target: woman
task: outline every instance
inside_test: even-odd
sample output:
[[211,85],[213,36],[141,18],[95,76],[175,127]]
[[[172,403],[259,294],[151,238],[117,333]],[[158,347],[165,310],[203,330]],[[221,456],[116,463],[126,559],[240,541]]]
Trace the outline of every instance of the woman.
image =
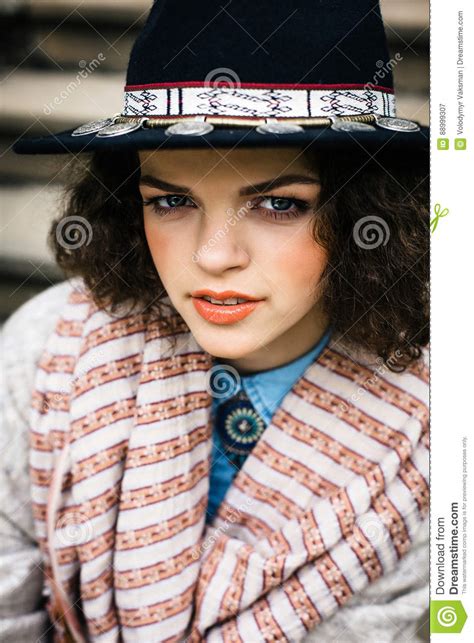
[[[328,82],[293,88],[299,94],[286,119],[279,119],[288,89],[257,87],[197,89],[188,74],[204,78],[203,68],[176,72],[154,88],[150,71],[162,77],[165,57],[191,38],[175,5],[156,2],[130,59],[124,115],[113,122],[87,124],[71,132],[17,145],[17,151],[94,151],[86,170],[72,183],[63,216],[51,227],[50,239],[57,261],[69,278],[52,327],[48,326],[35,370],[29,418],[31,499],[51,620],[58,640],[303,640],[313,633],[322,639],[359,636],[356,623],[368,606],[403,592],[419,597],[426,580],[406,576],[418,542],[423,542],[428,503],[427,314],[428,244],[425,131],[415,123],[394,118],[388,92],[363,89],[361,81],[336,88]],[[378,8],[353,6],[332,24],[329,8],[301,2],[291,38],[307,36],[315,20],[348,36],[360,75],[367,77],[369,65],[360,47],[369,29],[376,61],[385,42]],[[282,42],[275,45],[270,67],[259,67],[246,47],[241,46],[235,68],[272,83],[279,52],[289,73],[303,70]],[[242,30],[227,31],[217,6],[190,12],[194,35],[215,16],[215,39],[208,33],[204,43],[211,57],[218,37],[231,53],[230,41]],[[331,112],[300,114],[303,94],[310,102],[330,103]],[[393,640],[419,616],[397,614]],[[240,19],[261,24],[260,7],[245,7]],[[18,343],[22,325],[9,323],[6,340]],[[335,52],[325,73],[341,74],[339,57]],[[34,298],[52,306],[58,288]],[[247,111],[252,103],[252,117],[236,123],[234,110]],[[204,112],[204,119],[186,116],[190,104]],[[344,609],[359,602],[361,609],[351,621]],[[175,98],[183,111],[171,119]],[[187,77],[175,97],[176,79]],[[362,118],[352,104],[364,102]],[[172,32],[183,42],[166,41]]]

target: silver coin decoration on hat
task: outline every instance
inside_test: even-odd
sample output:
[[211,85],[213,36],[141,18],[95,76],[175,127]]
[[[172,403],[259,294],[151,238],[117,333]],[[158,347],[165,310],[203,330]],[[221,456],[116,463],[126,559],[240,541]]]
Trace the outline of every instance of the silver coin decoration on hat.
[[203,135],[211,132],[214,128],[213,124],[203,121],[183,121],[183,122],[172,125],[165,129],[165,134],[169,136],[177,134],[180,135]]
[[304,128],[302,126],[292,123],[287,123],[275,121],[270,121],[262,125],[257,126],[256,131],[259,133],[266,134],[270,133],[279,134],[288,134],[300,132],[304,131]]
[[147,119],[142,117],[139,122],[134,122],[124,123],[126,122],[115,123],[99,130],[97,134],[98,137],[111,137],[118,136],[132,132],[137,130],[141,128],[143,124]]
[[80,136],[95,133],[106,127],[111,125],[115,123],[115,118],[106,118],[98,120],[89,122],[78,127],[71,133],[71,136]]
[[354,121],[345,121],[340,118],[336,117],[330,117],[331,121],[331,129],[338,131],[350,132],[369,131],[374,131],[376,128],[372,125],[366,123]]
[[377,125],[383,128],[388,129],[393,131],[406,132],[415,132],[420,131],[420,126],[416,122],[406,119],[399,118],[393,117],[383,117],[376,114],[376,121]]

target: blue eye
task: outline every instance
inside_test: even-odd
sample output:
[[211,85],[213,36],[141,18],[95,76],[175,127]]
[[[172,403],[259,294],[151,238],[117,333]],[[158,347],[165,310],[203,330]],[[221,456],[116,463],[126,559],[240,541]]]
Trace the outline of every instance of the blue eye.
[[[265,216],[269,216],[271,218],[280,220],[293,218],[303,215],[310,207],[310,203],[303,200],[291,197],[265,196],[260,199],[258,207],[259,210],[265,212]],[[272,205],[269,207],[261,207],[265,201],[269,201]]]
[[[184,205],[183,201],[185,202],[188,197],[181,195],[177,195],[169,194],[164,196],[154,197],[148,200],[143,200],[142,202],[144,206],[152,205],[156,211],[167,210],[172,210],[178,207],[182,207]],[[167,205],[163,206],[159,201],[166,200]],[[169,201],[174,201],[171,205]]]
[[[265,195],[259,198],[257,205],[250,209],[258,210],[263,216],[280,220],[294,218],[300,216],[310,208],[310,204],[306,201],[291,197],[267,196]],[[186,195],[168,194],[141,201],[144,206],[151,206],[154,212],[162,216],[178,210],[184,207],[195,207],[192,201]],[[270,207],[261,207],[264,202],[270,202]],[[185,203],[188,198],[191,205]],[[165,201],[165,206],[160,202]]]
[[270,197],[265,199],[265,201],[269,201],[273,204],[270,206],[278,211],[284,211],[291,208],[291,207],[294,202],[292,199],[280,197]]

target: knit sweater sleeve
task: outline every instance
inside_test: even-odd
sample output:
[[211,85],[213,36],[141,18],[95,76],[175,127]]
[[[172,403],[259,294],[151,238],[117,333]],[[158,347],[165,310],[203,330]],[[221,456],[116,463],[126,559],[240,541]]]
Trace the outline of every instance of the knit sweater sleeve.
[[0,427],[1,443],[0,458],[0,638],[3,643],[24,642],[38,643],[51,640],[50,624],[44,605],[41,556],[34,532],[29,477],[28,413],[37,364],[48,337],[72,287],[72,279],[48,288],[25,303],[6,320],[1,332],[2,360],[0,395],[2,407]]

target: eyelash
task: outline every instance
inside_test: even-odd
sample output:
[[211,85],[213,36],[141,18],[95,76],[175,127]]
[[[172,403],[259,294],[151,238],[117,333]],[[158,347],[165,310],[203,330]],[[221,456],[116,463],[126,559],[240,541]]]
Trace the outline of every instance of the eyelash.
[[[286,211],[282,211],[274,210],[272,214],[267,214],[270,218],[278,220],[295,218],[300,216],[310,208],[310,203],[301,199],[290,196],[264,195],[260,197],[259,203],[268,199],[281,199],[292,202],[294,204],[292,208]],[[142,201],[142,206],[152,206],[155,213],[161,215],[175,211],[183,207],[190,207],[188,206],[175,206],[165,207],[157,205],[159,200],[174,196],[178,197],[189,198],[178,194],[165,194]],[[262,208],[260,209],[272,212],[269,208]]]

